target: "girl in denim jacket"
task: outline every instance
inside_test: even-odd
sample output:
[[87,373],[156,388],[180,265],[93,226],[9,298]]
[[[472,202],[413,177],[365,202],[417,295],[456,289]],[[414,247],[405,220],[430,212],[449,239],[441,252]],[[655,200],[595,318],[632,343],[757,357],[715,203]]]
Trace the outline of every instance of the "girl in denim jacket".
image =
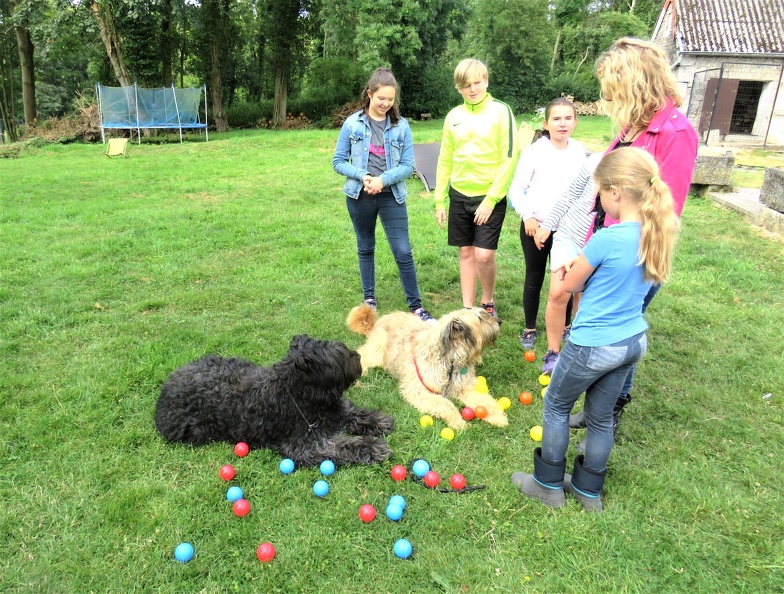
[[368,81],[361,95],[362,109],[348,117],[342,126],[333,158],[333,170],[347,178],[343,189],[356,236],[360,275],[365,303],[376,310],[375,281],[375,236],[376,220],[380,219],[397,266],[408,306],[412,313],[428,323],[436,323],[429,312],[422,306],[409,235],[406,201],[407,194],[406,181],[412,175],[414,167],[413,141],[409,124],[399,113],[399,89],[396,79],[388,69],[378,67]]

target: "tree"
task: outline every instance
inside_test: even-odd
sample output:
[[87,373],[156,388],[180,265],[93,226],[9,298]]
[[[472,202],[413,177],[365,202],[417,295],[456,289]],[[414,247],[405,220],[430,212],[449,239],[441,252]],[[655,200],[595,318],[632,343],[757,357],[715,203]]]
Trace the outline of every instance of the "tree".
[[10,10],[18,48],[22,87],[22,96],[25,124],[33,127],[37,121],[35,86],[34,46],[29,27],[29,19],[31,7],[29,0],[10,0]]
[[124,60],[119,37],[115,26],[113,10],[113,6],[111,0],[102,0],[101,2],[95,1],[91,2],[90,7],[94,15],[99,28],[100,35],[104,45],[116,78],[121,86],[131,86],[132,83]]

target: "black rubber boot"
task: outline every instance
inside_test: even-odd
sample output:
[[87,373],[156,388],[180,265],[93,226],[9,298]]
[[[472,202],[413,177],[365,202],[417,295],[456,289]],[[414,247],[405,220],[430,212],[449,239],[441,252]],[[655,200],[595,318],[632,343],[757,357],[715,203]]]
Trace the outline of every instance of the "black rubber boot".
[[563,489],[575,497],[582,504],[584,511],[597,512],[602,512],[603,508],[600,496],[605,479],[607,471],[598,472],[587,469],[583,466],[584,459],[584,455],[579,455],[575,460],[572,476],[567,474],[564,476]]
[[[631,393],[624,395],[620,395],[615,403],[613,413],[613,438],[615,438],[619,426],[620,418],[622,415],[624,408],[632,399]],[[583,439],[577,446],[578,451],[585,453],[586,439]],[[583,424],[582,427],[586,427],[582,411],[576,414],[580,415],[580,420]],[[570,428],[572,428],[572,417],[577,415],[571,416],[570,415],[569,424]]]
[[558,463],[554,463],[541,458],[541,448],[535,448],[534,453],[534,471],[533,475],[521,472],[514,473],[511,478],[511,482],[523,494],[528,497],[540,500],[543,504],[555,508],[559,508],[565,506],[565,499],[563,486],[565,467],[566,463],[565,459]]

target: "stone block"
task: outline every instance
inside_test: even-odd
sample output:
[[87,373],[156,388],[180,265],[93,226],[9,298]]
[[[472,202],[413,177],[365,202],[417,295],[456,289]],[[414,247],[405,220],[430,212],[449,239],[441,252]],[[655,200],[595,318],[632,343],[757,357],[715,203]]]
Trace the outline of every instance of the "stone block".
[[732,187],[732,172],[735,160],[734,155],[728,151],[721,154],[717,154],[713,151],[709,152],[701,147],[698,153],[694,173],[691,184],[718,187]]
[[784,214],[784,169],[778,168],[766,168],[763,185],[760,192],[760,201],[770,208]]

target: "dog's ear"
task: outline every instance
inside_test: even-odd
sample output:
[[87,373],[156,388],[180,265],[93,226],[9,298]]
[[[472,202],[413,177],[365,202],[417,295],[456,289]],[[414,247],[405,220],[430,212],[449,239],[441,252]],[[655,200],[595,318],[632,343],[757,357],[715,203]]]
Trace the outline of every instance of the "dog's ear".
[[466,359],[477,349],[477,338],[474,333],[473,328],[462,319],[458,317],[450,321],[444,328],[441,333],[441,346],[443,353],[446,358],[450,358],[456,355],[459,360]]
[[328,341],[314,339],[306,335],[300,335],[293,338],[287,359],[301,382],[328,390],[337,389],[342,394],[361,374],[361,365],[359,355],[340,341]]

